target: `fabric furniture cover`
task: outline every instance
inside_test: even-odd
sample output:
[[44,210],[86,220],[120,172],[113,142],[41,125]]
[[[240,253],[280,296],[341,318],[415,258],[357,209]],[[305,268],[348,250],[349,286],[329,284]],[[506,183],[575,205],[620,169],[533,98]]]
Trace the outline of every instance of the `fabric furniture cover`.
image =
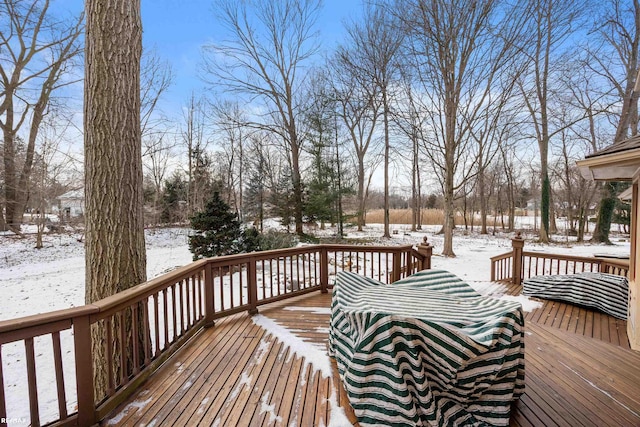
[[426,270],[389,285],[348,272],[339,272],[333,291],[329,344],[329,354],[335,358],[340,376],[360,426],[375,426],[509,425],[511,403],[524,392],[524,323],[521,304],[481,296],[454,274],[442,270]]
[[563,301],[590,307],[598,309],[614,317],[626,320],[628,311],[628,295],[629,289],[627,277],[595,272],[586,272],[572,275],[538,276],[527,279],[523,282],[523,295]]

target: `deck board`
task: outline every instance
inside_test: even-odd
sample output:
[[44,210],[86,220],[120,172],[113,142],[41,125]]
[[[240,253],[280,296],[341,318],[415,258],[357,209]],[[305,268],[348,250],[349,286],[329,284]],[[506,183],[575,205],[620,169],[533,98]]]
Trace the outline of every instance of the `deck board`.
[[[143,385],[130,400],[115,411],[108,422],[115,425],[242,425],[253,426],[328,425],[334,416],[346,417],[355,425],[355,417],[336,371],[335,361],[331,362],[333,375],[325,378],[284,343],[267,333],[248,316],[241,313],[220,321],[213,327],[200,332]],[[514,404],[511,425],[524,427],[545,425],[572,426],[576,425],[595,426],[640,425],[640,353],[630,350],[624,321],[584,308],[556,301],[544,301],[542,307],[525,314],[525,394]],[[270,319],[319,351],[326,351],[331,295],[315,293],[261,308],[260,314]],[[510,285],[502,288],[518,295],[521,287]]]

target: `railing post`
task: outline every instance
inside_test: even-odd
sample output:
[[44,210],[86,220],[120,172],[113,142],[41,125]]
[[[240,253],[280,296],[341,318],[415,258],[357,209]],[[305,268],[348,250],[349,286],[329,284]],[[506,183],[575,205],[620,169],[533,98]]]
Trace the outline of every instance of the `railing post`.
[[248,288],[248,292],[249,306],[248,313],[252,316],[258,314],[257,304],[258,300],[257,291],[257,278],[256,259],[253,257],[251,257],[248,263],[247,270]]
[[215,325],[214,318],[215,311],[214,302],[214,292],[213,273],[211,263],[207,262],[204,269],[204,287],[205,309],[205,318],[204,327],[210,327]]
[[417,245],[417,250],[423,257],[422,265],[421,266],[421,270],[431,269],[431,259],[433,250],[433,246],[428,242],[427,236],[424,236],[421,243]]
[[512,284],[520,285],[522,281],[522,274],[523,260],[522,256],[524,244],[524,240],[522,237],[520,232],[517,232],[515,237],[512,240],[513,255],[512,256],[513,267],[512,274]]
[[74,342],[76,377],[77,397],[78,415],[78,425],[83,426],[95,425],[96,421],[94,380],[91,329],[89,314],[73,319],[74,333]]
[[328,293],[328,278],[329,274],[328,273],[329,269],[328,262],[328,249],[323,245],[320,249],[320,277],[321,293]]
[[402,253],[394,250],[393,255],[393,264],[392,279],[391,277],[392,283],[393,283],[401,279],[401,257]]

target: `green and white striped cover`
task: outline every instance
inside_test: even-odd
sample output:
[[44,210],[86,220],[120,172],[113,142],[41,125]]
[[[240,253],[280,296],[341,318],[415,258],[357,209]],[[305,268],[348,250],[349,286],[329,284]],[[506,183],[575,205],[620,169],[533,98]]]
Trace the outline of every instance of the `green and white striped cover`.
[[571,275],[537,276],[526,279],[523,283],[523,294],[547,299],[560,300],[572,303],[595,308],[617,318],[626,320],[628,311],[628,296],[629,292],[628,281],[626,277],[596,272],[585,272]]
[[340,376],[359,423],[364,426],[509,425],[511,403],[524,392],[524,345],[522,308],[520,304],[483,297],[453,274],[442,270],[426,270],[389,285],[348,272],[339,273],[334,287],[329,342],[329,352],[336,360]]

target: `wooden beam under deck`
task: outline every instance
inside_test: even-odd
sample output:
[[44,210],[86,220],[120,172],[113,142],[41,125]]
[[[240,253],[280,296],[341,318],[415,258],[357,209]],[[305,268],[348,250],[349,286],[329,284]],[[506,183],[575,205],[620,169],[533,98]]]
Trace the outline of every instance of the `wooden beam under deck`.
[[[324,377],[301,358],[291,354],[293,350],[258,326],[244,313],[220,321],[197,335],[140,388],[132,398],[103,423],[114,425],[249,425],[254,426],[329,425],[330,420],[348,420],[355,425],[355,419],[332,362],[333,376]],[[553,301],[545,301],[542,307],[526,314],[525,331],[526,392],[514,406],[511,424],[515,426],[563,425],[601,426],[640,425],[640,353],[629,350],[625,322],[591,310]],[[259,314],[275,322],[320,352],[326,348],[331,294],[313,294],[262,307]],[[521,287],[507,286],[508,293],[519,295]],[[503,289],[496,288],[493,292],[500,293]]]

